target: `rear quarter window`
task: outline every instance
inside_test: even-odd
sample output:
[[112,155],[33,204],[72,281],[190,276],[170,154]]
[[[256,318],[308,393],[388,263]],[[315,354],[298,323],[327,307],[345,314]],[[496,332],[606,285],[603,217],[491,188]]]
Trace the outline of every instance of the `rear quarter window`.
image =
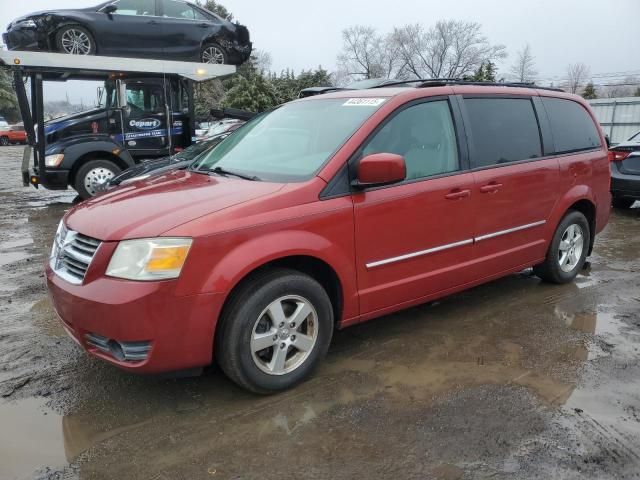
[[546,97],[542,97],[542,101],[549,118],[550,123],[555,146],[555,153],[559,154],[577,152],[581,151],[601,148],[601,140],[597,127],[586,109],[580,104],[571,100]]

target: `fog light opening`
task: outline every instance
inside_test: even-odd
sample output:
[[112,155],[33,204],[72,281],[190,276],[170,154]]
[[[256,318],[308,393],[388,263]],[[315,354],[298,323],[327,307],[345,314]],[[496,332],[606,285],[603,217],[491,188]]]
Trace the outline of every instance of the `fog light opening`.
[[112,356],[119,361],[124,361],[125,359],[125,355],[122,347],[120,343],[114,340],[109,340],[108,345],[109,351]]

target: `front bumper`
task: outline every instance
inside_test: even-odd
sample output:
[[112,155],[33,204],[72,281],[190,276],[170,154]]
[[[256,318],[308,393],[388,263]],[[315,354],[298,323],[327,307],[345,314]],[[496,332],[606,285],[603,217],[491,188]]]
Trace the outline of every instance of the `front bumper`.
[[[83,285],[73,285],[60,278],[46,265],[47,284],[54,308],[68,334],[90,354],[128,371],[138,373],[160,373],[184,370],[206,366],[212,362],[213,350],[213,336],[217,317],[222,305],[222,296],[217,294],[205,294],[186,296],[175,296],[175,281],[153,282],[135,282],[115,279],[102,276]],[[133,360],[118,359],[104,347],[108,339],[123,345],[146,345],[144,358]]]
[[50,47],[46,34],[41,33],[40,31],[34,28],[23,28],[16,26],[11,28],[5,33],[3,35],[3,41],[9,50],[28,50],[33,51],[48,50]]
[[616,162],[611,162],[611,190],[613,198],[627,198],[640,199],[640,175],[634,175],[621,173]]

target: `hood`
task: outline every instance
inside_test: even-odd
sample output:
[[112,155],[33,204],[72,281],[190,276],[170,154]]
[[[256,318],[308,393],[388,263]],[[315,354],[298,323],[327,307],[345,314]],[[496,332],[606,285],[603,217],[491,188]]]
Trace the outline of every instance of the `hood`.
[[85,235],[105,241],[113,241],[137,238],[156,237],[173,228],[205,215],[213,213],[274,193],[283,188],[284,184],[257,182],[177,170],[160,176],[156,176],[121,187],[79,204],[66,215],[65,222],[68,227]]
[[102,108],[97,108],[95,109],[87,110],[57,118],[51,121],[45,122],[45,134],[48,135],[62,129],[80,122],[92,121],[100,118],[106,116],[106,109]]

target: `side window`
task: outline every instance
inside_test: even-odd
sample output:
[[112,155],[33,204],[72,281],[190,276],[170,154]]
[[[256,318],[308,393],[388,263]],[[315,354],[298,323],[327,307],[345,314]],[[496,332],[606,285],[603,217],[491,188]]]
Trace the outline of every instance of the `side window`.
[[193,8],[187,4],[183,2],[174,0],[162,0],[163,12],[163,17],[175,18],[182,19],[193,20],[196,18]]
[[460,169],[455,130],[448,102],[443,100],[424,103],[412,106],[403,110],[386,123],[365,146],[363,150],[363,156],[376,153],[392,153],[401,155],[405,158],[407,173],[407,180],[411,180],[456,171]]
[[117,9],[114,14],[122,15],[143,16],[155,16],[155,0],[119,0],[116,2]]
[[583,106],[576,102],[569,100],[556,98],[542,97],[542,101],[550,120],[556,153],[567,153],[597,148],[601,148],[601,140],[598,130],[590,116]]
[[213,19],[206,16],[202,13],[196,9],[194,9],[195,19],[198,20],[209,21],[213,21]]
[[131,110],[132,116],[153,113],[161,113],[164,111],[162,86],[158,85],[148,85],[128,84],[126,89],[127,105]]
[[468,98],[464,100],[471,131],[472,163],[475,167],[482,167],[542,157],[542,148],[538,124],[532,103],[529,99],[487,98]]

